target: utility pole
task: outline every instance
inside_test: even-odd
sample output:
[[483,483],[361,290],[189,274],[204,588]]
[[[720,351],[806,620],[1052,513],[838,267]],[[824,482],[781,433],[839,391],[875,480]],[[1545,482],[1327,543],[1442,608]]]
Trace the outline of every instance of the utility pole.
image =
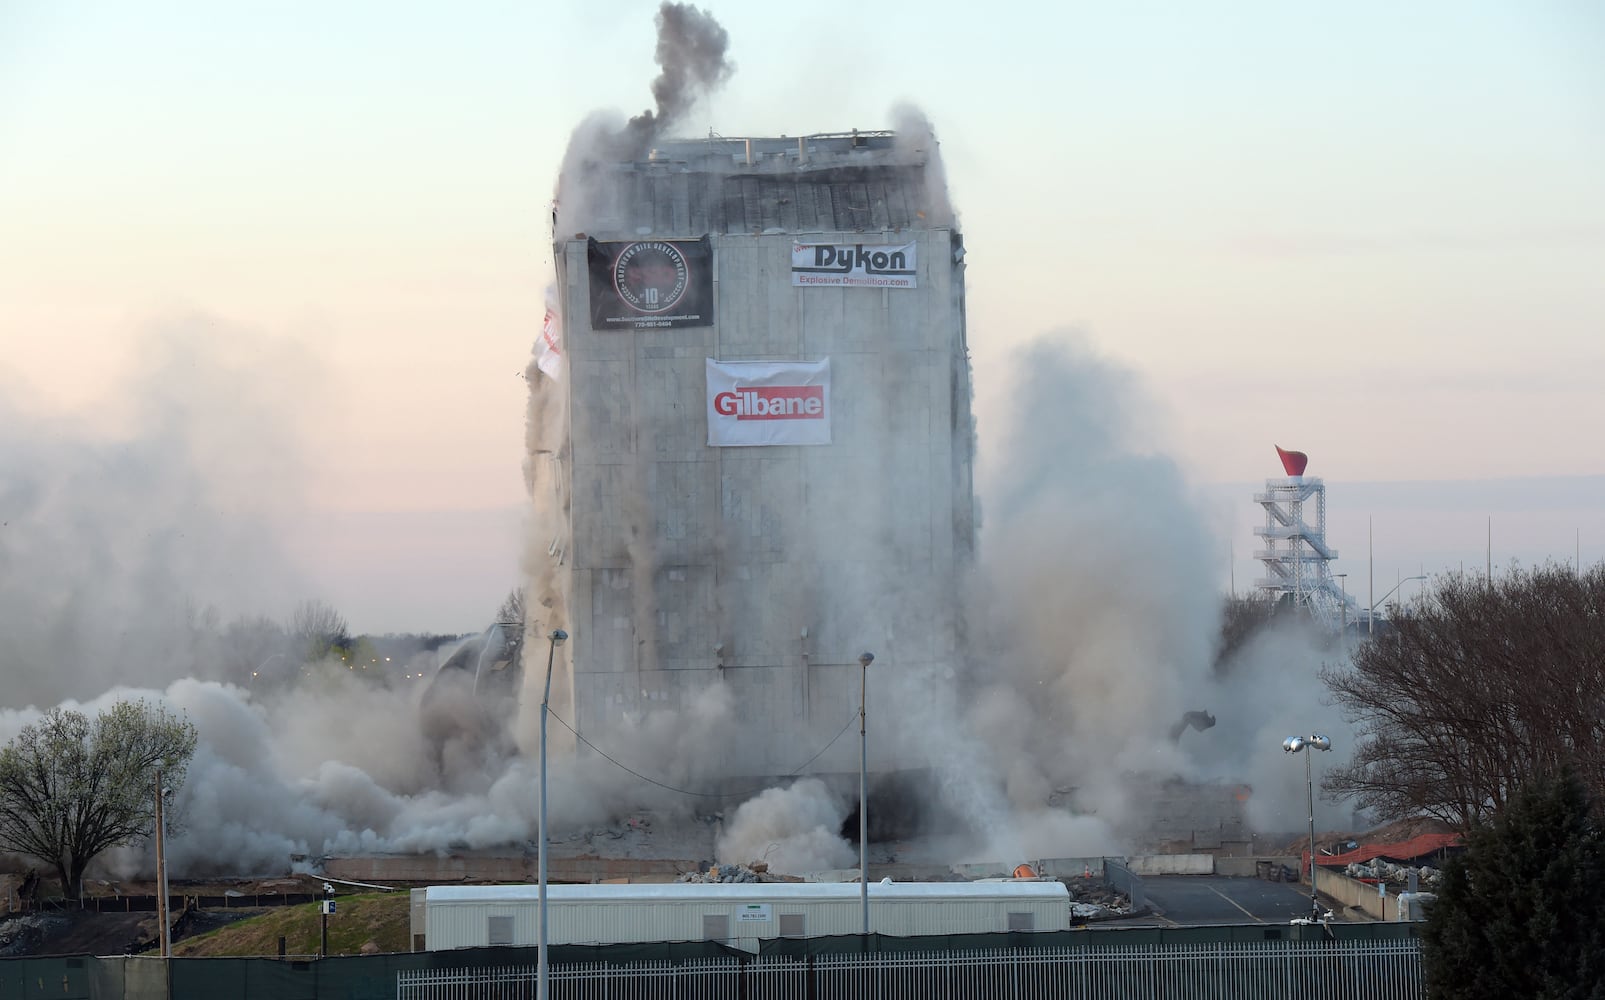
[[171,925],[164,838],[164,808],[165,790],[163,785],[161,768],[155,770],[155,832],[160,956],[164,959],[171,958]]

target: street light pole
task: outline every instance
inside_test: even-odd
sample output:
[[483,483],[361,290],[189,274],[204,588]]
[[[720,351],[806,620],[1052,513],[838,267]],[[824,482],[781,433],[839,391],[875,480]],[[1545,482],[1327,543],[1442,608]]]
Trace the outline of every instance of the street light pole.
[[1368,635],[1374,631],[1370,626],[1370,622],[1374,620],[1375,609],[1386,602],[1388,598],[1398,591],[1404,582],[1421,581],[1428,580],[1426,575],[1417,575],[1402,579],[1379,600],[1372,605],[1368,612]]
[[548,880],[547,837],[548,749],[547,732],[551,681],[556,648],[564,643],[569,636],[563,629],[553,629],[549,634],[549,652],[540,717],[540,778],[538,824],[538,963],[537,1000],[548,1000],[550,991],[548,955],[548,907],[547,896]]
[[155,835],[157,875],[159,935],[160,954],[163,959],[171,958],[170,907],[165,859],[164,826],[164,808],[165,790],[163,785],[161,768],[155,770]]
[[866,723],[867,683],[867,669],[874,659],[874,655],[866,651],[858,657],[861,668],[860,739],[860,885],[863,934],[867,937],[870,931],[867,868],[867,746]]
[[1313,748],[1325,752],[1331,750],[1331,741],[1327,736],[1314,734],[1308,737],[1290,737],[1283,741],[1284,753],[1305,753],[1307,796],[1309,815],[1309,874],[1311,890],[1312,920],[1320,920],[1320,909],[1317,896],[1316,871],[1315,823],[1313,805],[1313,782],[1309,750]]
[[1347,620],[1346,615],[1347,607],[1346,584],[1346,573],[1338,573],[1333,576],[1340,581],[1340,587],[1342,592],[1341,609],[1341,628],[1340,632],[1346,639],[1346,632]]

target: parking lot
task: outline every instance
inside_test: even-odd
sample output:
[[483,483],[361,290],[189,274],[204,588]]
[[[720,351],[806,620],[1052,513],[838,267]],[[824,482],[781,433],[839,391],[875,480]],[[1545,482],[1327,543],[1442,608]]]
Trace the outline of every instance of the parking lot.
[[1287,923],[1291,918],[1309,916],[1311,908],[1308,888],[1295,883],[1275,883],[1247,877],[1191,876],[1147,876],[1143,881],[1153,920],[1166,924],[1193,925],[1259,923]]

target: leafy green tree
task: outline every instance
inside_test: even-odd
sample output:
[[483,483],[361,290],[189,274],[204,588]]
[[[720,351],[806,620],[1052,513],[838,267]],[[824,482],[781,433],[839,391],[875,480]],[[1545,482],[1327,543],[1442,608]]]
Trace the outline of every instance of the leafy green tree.
[[1491,824],[1474,828],[1468,835],[1465,855],[1450,862],[1427,921],[1423,939],[1428,992],[1436,1000],[1475,1000],[1518,997],[1536,1000],[1605,1000],[1605,836],[1584,785],[1569,769],[1559,777],[1525,782]]
[[145,702],[119,702],[91,720],[83,713],[57,707],[23,730],[0,752],[0,849],[39,859],[58,873],[64,894],[73,899],[81,894],[82,877],[89,863],[102,852],[152,833],[154,818],[154,771],[161,768],[165,787],[180,787],[197,744],[197,732],[189,722]]

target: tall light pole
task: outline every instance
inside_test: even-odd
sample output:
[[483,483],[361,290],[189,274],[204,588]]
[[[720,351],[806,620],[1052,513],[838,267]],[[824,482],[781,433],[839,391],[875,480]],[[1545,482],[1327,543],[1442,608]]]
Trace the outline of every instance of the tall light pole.
[[1374,615],[1376,608],[1381,606],[1388,598],[1398,591],[1404,582],[1428,580],[1425,575],[1418,575],[1402,579],[1379,600],[1373,604],[1368,612],[1368,635],[1374,634]]
[[863,934],[867,937],[870,931],[867,868],[867,741],[866,730],[867,668],[874,660],[874,655],[866,651],[858,657],[861,669],[860,736],[860,887]]
[[1325,752],[1331,750],[1331,741],[1327,736],[1314,734],[1306,738],[1295,736],[1287,738],[1282,745],[1285,753],[1305,753],[1306,776],[1309,816],[1309,848],[1310,852],[1309,873],[1311,889],[1312,920],[1320,920],[1320,909],[1317,897],[1316,872],[1315,823],[1313,808],[1313,783],[1309,750],[1313,748]]
[[547,891],[548,884],[547,843],[548,740],[547,735],[550,689],[556,648],[566,641],[568,635],[563,629],[553,629],[549,634],[549,652],[540,717],[540,785],[538,823],[538,969],[537,1000],[548,1000],[550,988],[548,957],[548,914]]

